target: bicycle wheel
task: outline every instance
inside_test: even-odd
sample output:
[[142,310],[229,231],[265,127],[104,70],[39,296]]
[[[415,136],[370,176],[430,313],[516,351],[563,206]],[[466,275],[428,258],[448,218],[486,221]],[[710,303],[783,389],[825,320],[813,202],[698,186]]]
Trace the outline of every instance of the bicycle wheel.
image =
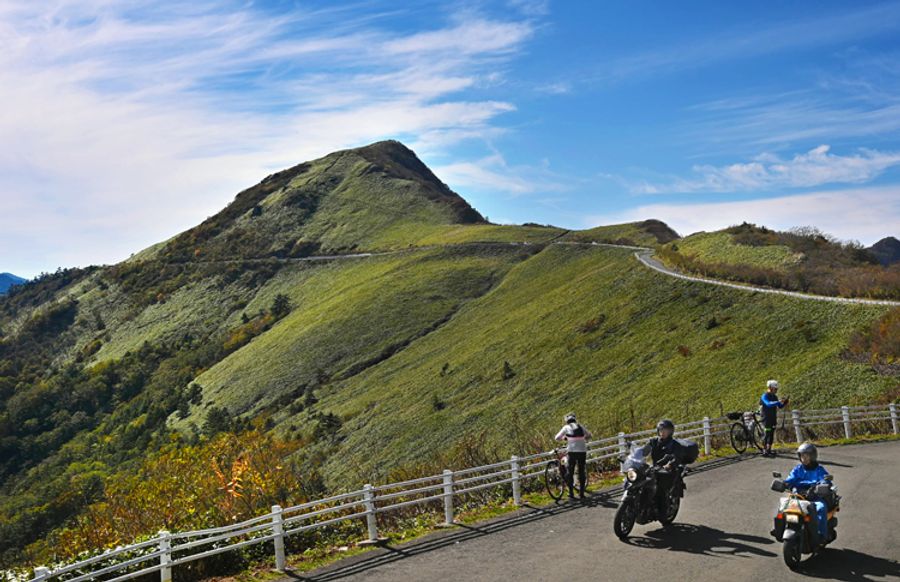
[[759,421],[755,419],[750,430],[751,435],[754,446],[760,451],[764,450],[765,431],[763,425]]
[[559,461],[555,460],[550,460],[546,465],[544,474],[545,480],[545,484],[548,493],[555,501],[559,501],[562,497],[564,493],[566,485],[564,468],[561,468]]
[[748,431],[742,423],[734,423],[731,427],[730,431],[731,445],[738,454],[743,454],[746,450],[750,436]]

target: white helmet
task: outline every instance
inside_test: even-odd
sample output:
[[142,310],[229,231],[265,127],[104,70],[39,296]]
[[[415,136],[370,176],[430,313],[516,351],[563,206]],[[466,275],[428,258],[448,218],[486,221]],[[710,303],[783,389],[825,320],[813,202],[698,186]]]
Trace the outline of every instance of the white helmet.
[[767,381],[767,388],[773,388],[777,390],[779,388],[779,384],[777,380],[772,379]]

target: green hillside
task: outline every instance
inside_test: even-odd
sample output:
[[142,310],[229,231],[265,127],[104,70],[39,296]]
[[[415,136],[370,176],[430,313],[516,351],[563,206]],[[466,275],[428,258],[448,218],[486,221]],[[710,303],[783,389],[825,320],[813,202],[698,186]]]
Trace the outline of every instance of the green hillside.
[[880,264],[874,254],[856,241],[842,242],[812,227],[803,227],[784,232],[745,223],[715,232],[700,232],[661,246],[656,255],[670,266],[681,270],[719,278],[791,290],[823,295],[885,299],[900,299],[900,265]]
[[784,272],[790,266],[800,261],[801,257],[800,253],[795,253],[785,244],[772,244],[756,246],[734,242],[734,234],[724,231],[717,231],[712,233],[703,232],[690,235],[681,239],[674,243],[678,252],[684,255],[695,257],[699,260],[709,263],[722,263],[772,268]]
[[[320,391],[319,407],[344,417],[342,450],[361,468],[358,478],[435,453],[465,435],[483,431],[499,454],[515,453],[517,445],[500,426],[527,425],[550,437],[563,413],[573,408],[600,435],[631,427],[631,409],[640,428],[663,416],[692,419],[724,409],[752,408],[766,379],[778,377],[799,407],[879,400],[897,389],[896,378],[876,374],[868,365],[846,363],[840,356],[851,331],[887,309],[801,301],[685,282],[645,271],[627,250],[562,246],[552,246],[519,265],[490,293],[465,305],[451,321],[392,358],[345,381],[334,382]],[[503,363],[508,362],[515,376],[504,380]],[[444,403],[438,411],[433,402]]]
[[596,242],[638,246],[654,247],[679,239],[678,234],[664,223],[658,220],[651,219],[639,222],[599,226],[591,229],[569,232],[563,239],[578,242]]
[[660,253],[677,253],[672,242],[699,254],[752,252],[734,241],[699,236],[681,240],[663,223],[654,220],[575,231],[537,225],[509,226],[489,224],[397,141],[332,154],[276,174],[240,193],[228,207],[198,226],[147,249],[115,266],[63,270],[13,288],[0,301],[0,566],[26,561],[25,547],[72,522],[120,476],[131,475],[145,458],[173,442],[203,443],[222,432],[240,432],[252,425],[290,440],[296,466],[323,488],[370,481],[433,460],[462,440],[477,438],[493,458],[513,453],[536,434],[549,439],[563,413],[574,408],[597,435],[646,425],[663,415],[682,419],[752,406],[765,379],[777,376],[797,404],[811,406],[890,399],[898,394],[892,366],[871,366],[864,353],[890,344],[890,337],[857,342],[853,358],[843,353],[854,330],[870,329],[886,308],[803,301],[681,281],[644,268],[628,250],[589,244],[599,242],[658,247]]

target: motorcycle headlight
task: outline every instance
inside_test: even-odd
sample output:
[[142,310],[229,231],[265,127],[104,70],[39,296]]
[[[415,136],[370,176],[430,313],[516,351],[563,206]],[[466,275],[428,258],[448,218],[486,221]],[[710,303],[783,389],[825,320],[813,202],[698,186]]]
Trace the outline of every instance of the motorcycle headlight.
[[636,481],[638,477],[638,472],[634,469],[628,469],[626,473],[626,477],[628,481]]

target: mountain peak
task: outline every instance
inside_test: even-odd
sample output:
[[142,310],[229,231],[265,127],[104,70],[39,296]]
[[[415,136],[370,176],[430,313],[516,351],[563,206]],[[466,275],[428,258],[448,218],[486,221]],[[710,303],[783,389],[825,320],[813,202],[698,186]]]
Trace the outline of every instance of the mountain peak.
[[5,273],[0,273],[0,294],[6,293],[10,287],[26,282],[26,279],[17,276],[10,273],[3,272]]
[[900,261],[900,240],[892,236],[888,236],[880,240],[868,249],[877,259],[881,264],[886,266],[894,263]]
[[336,253],[375,248],[383,240],[405,240],[406,233],[418,230],[423,226],[484,223],[485,219],[461,197],[440,180],[407,146],[396,140],[385,140],[361,147],[338,151],[268,176],[258,184],[239,193],[231,204],[199,225],[175,237],[151,253],[171,260],[256,258],[269,257],[297,257],[319,252]]

